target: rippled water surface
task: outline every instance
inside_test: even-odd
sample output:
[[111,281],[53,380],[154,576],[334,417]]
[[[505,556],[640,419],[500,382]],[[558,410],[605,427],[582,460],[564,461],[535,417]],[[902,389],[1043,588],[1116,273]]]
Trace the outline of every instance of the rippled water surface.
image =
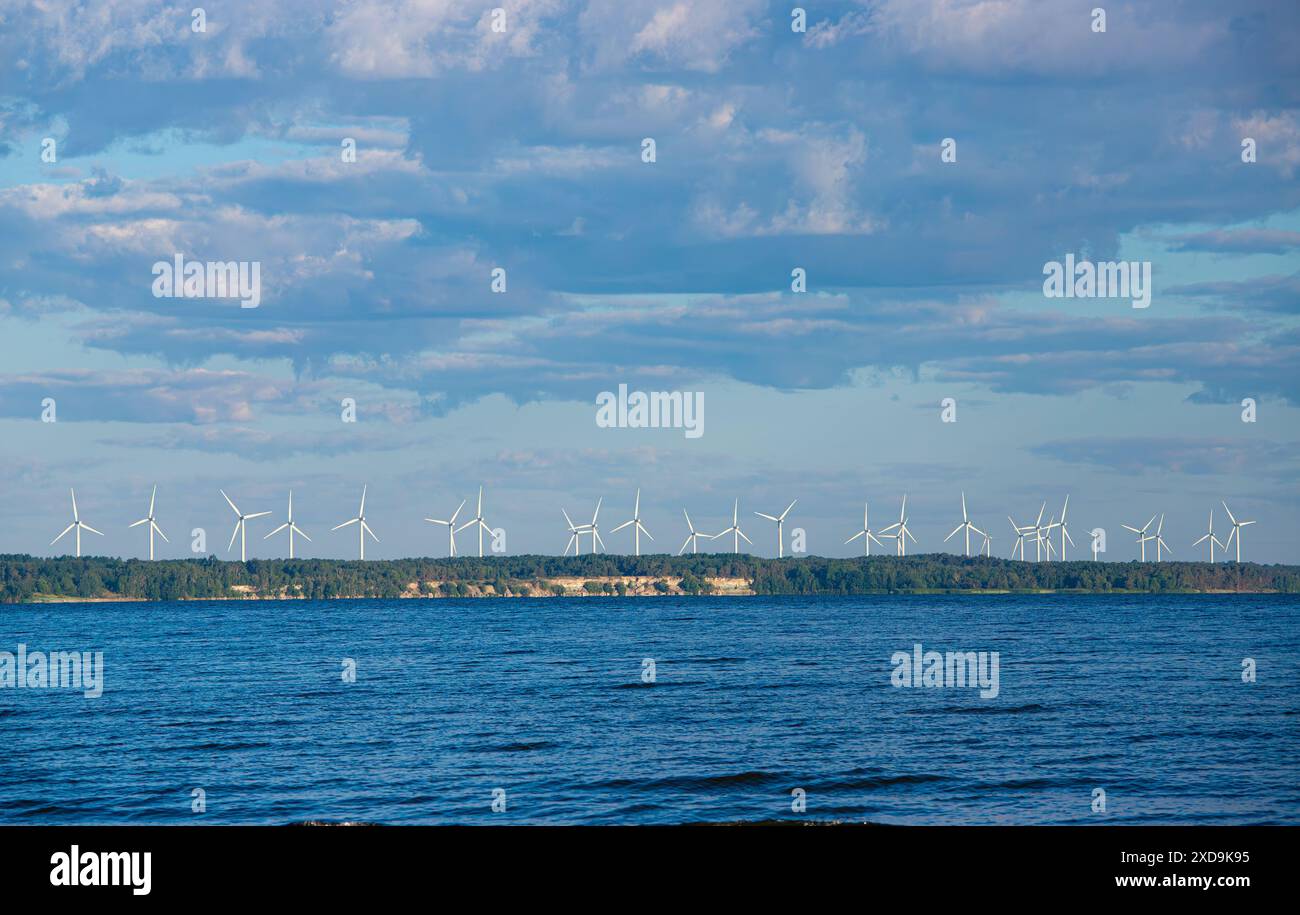
[[[0,823],[284,823],[307,820],[358,820],[394,823],[662,823],[800,818],[901,823],[1300,823],[1300,598],[1281,596],[1003,596],[929,597],[200,602],[0,607],[0,650],[103,650],[106,670],[104,696],[89,700],[76,690],[0,689]],[[992,700],[964,688],[894,688],[890,657],[919,641],[928,649],[999,652],[1000,693]],[[1258,682],[1242,683],[1242,658],[1257,660]],[[794,788],[806,790],[807,814],[790,810]],[[1106,790],[1107,812],[1091,812],[1096,787]],[[206,793],[206,813],[190,811],[195,787]],[[344,658],[356,660],[356,683],[341,678]],[[646,658],[655,660],[656,683],[641,682]],[[490,809],[497,787],[506,791],[505,812]]]

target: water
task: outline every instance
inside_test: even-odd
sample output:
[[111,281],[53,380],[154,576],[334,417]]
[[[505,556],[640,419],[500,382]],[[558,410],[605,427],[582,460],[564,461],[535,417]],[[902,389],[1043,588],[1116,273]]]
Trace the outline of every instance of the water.
[[[1300,819],[1300,598],[1293,596],[973,596],[930,597],[214,602],[0,607],[0,650],[104,650],[107,685],[97,700],[73,690],[0,689],[0,823],[285,823],[313,820],[401,823],[665,823],[793,818],[896,823],[1299,823]],[[1000,694],[987,700],[971,689],[901,689],[891,686],[891,655],[921,641],[927,649],[999,651]],[[357,681],[347,685],[340,676],[342,658],[356,659]],[[1244,657],[1257,659],[1258,683],[1241,682]],[[657,683],[642,684],[642,659],[655,659]],[[790,810],[795,787],[807,791],[807,813]],[[191,813],[193,788],[206,791],[206,813]],[[1107,813],[1091,812],[1095,787],[1106,791]],[[506,790],[506,811],[491,811],[495,788]]]

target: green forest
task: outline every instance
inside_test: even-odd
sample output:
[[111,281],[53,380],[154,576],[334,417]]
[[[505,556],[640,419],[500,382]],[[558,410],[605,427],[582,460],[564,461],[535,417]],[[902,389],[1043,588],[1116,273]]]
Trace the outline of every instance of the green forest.
[[[280,559],[233,562],[213,558],[153,561],[99,557],[42,558],[25,555],[0,555],[0,602],[13,603],[55,599],[100,598],[159,600],[279,596],[319,599],[366,597],[500,595],[557,594],[624,594],[626,585],[595,581],[615,577],[655,578],[653,593],[707,594],[714,589],[708,579],[744,579],[758,595],[868,594],[873,593],[980,591],[1196,592],[1205,591],[1300,592],[1300,567],[1285,565],[1076,561],[1034,563],[1003,559],[934,554],[843,559],[812,557],[768,559],[745,555],[702,554],[691,556],[586,555],[571,558],[540,555],[409,559],[377,561]],[[560,577],[590,579],[579,592],[548,580]]]

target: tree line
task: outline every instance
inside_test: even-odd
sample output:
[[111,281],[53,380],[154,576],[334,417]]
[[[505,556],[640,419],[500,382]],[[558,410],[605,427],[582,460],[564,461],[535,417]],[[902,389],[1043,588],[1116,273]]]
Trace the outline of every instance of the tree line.
[[620,594],[627,589],[598,579],[628,577],[680,580],[673,589],[661,582],[654,587],[657,592],[709,593],[714,578],[744,579],[758,595],[857,594],[903,592],[1004,590],[1008,591],[1063,590],[1098,592],[1268,591],[1300,594],[1300,566],[1181,562],[1114,563],[1083,561],[1031,563],[1005,559],[934,554],[845,558],[806,557],[774,559],[728,554],[700,554],[691,556],[590,554],[574,557],[537,555],[386,560],[262,559],[239,562],[213,558],[151,561],[97,557],[42,558],[25,555],[0,555],[0,602],[26,602],[48,598],[111,598],[167,600],[283,595],[316,599],[351,597],[396,598],[411,589],[425,596],[462,596],[472,593],[510,594],[559,593],[551,578],[584,578],[586,594]]

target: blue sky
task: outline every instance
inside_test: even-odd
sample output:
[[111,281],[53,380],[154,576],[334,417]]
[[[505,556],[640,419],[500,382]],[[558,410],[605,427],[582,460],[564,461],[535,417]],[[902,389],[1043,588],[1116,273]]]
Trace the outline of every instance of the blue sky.
[[[1012,547],[1007,513],[1026,519],[1071,494],[1070,523],[1082,557],[1090,528],[1106,528],[1109,560],[1137,555],[1119,525],[1166,513],[1166,539],[1182,559],[1220,499],[1249,519],[1248,558],[1296,562],[1300,275],[1300,9],[1290,3],[902,0],[806,4],[808,31],[792,33],[789,3],[648,0],[212,4],[200,34],[185,9],[140,2],[0,4],[0,470],[0,552],[43,552],[69,519],[67,488],[75,484],[84,518],[108,536],[86,540],[88,551],[143,556],[147,540],[125,524],[142,516],[155,482],[166,556],[187,556],[196,526],[223,557],[232,521],[218,486],[248,511],[282,511],[291,486],[308,556],[351,556],[355,538],[327,529],[352,515],[365,482],[376,558],[442,553],[446,536],[420,519],[445,516],[485,484],[488,522],[506,529],[509,552],[560,552],[567,538],[560,507],[577,517],[604,496],[603,528],[627,518],[638,485],[654,548],[676,550],[686,535],[683,506],[702,530],[723,529],[738,496],[758,553],[775,554],[773,525],[752,515],[800,500],[787,526],[806,529],[810,553],[851,556],[865,499],[878,526],[894,519],[905,491],[920,551],[936,549],[960,517],[960,492],[1003,556]],[[1144,311],[1120,299],[1045,299],[1042,264],[1066,256],[1151,261],[1155,294]],[[226,299],[154,298],[151,266],[179,252],[191,259],[259,261],[264,293],[256,310]],[[687,440],[680,430],[597,428],[595,397],[618,387],[704,392],[705,435]],[[282,555],[281,543],[254,522],[253,556]],[[358,423],[340,422],[341,398],[356,398]],[[944,397],[958,401],[957,423],[940,422]],[[507,292],[490,291],[492,268],[507,269]],[[808,292],[789,290],[794,267],[807,270]],[[1244,397],[1258,401],[1258,422],[1240,421]],[[39,421],[44,397],[57,401],[57,423]],[[940,162],[940,142],[956,139],[957,162]],[[1257,162],[1241,162],[1242,138],[1256,140]],[[613,551],[631,550],[627,531],[605,538]],[[342,138],[356,139],[356,162],[341,161]],[[1106,32],[1091,30],[1093,7],[1106,8]],[[57,162],[41,161],[43,139],[56,140]],[[644,137],[656,140],[656,162],[641,161]],[[505,32],[492,31],[493,8],[505,9]]]

